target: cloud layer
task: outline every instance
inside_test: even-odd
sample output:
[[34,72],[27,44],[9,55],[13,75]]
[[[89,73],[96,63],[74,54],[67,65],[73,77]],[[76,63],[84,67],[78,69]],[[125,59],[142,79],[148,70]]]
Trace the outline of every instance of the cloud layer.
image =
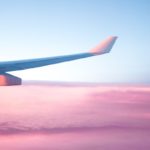
[[[49,135],[62,134],[58,136],[61,136],[67,134],[64,138],[68,136],[68,133],[71,137],[73,141],[74,138],[70,134],[75,134],[79,133],[80,137],[89,133],[94,138],[99,141],[101,138],[101,134],[105,132],[104,136],[107,135],[114,137],[113,136],[115,132],[121,136],[121,134],[129,133],[129,134],[133,133],[133,135],[129,135],[134,137],[142,136],[144,140],[148,138],[146,133],[150,133],[150,86],[112,85],[84,85],[62,84],[61,86],[57,84],[39,84],[35,85],[31,84],[26,84],[28,85],[9,87],[0,87],[0,128],[1,140],[7,135],[13,135],[20,136],[26,134],[34,135],[36,134]],[[86,139],[83,143],[81,142],[81,146],[85,146]],[[0,147],[5,146],[0,143]]]

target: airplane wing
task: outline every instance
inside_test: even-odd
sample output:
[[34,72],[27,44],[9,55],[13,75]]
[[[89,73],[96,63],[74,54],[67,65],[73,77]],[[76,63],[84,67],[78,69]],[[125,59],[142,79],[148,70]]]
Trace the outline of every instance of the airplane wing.
[[61,56],[52,57],[42,58],[32,59],[24,60],[10,61],[0,62],[0,74],[7,72],[13,71],[22,70],[33,68],[40,67],[44,66],[49,65],[55,64],[63,62],[70,61],[83,58],[89,57],[97,55],[100,55],[105,53],[109,53],[117,38],[116,36],[111,36],[99,44],[99,45],[92,49],[88,52],[84,53],[76,54]]

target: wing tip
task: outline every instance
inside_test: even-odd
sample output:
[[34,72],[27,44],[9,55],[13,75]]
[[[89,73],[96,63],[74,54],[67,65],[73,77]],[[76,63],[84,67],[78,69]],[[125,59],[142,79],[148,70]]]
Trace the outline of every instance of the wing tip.
[[90,50],[90,54],[91,53],[95,55],[98,55],[106,53],[109,53],[113,46],[118,37],[119,36],[109,36],[108,38],[103,41],[98,45],[94,48]]

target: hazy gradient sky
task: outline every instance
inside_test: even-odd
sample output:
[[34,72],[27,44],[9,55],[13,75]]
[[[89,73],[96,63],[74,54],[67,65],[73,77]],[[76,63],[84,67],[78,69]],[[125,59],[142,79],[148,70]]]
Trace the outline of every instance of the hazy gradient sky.
[[20,72],[13,72],[14,75],[20,76],[24,79],[39,80],[62,81],[111,82],[123,82],[146,83],[150,83],[150,37],[149,39],[150,31],[150,21],[149,17],[150,11],[150,0],[128,0],[124,1],[118,0],[12,0],[0,0],[0,61],[8,60],[43,57],[69,54],[81,52],[85,52],[96,45],[102,40],[111,35],[117,35],[119,38],[110,54],[101,56],[74,61],[31,70],[22,71]]

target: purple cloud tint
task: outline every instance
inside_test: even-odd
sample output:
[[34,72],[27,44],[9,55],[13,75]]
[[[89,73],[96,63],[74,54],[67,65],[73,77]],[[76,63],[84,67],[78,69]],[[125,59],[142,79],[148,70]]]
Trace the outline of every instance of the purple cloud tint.
[[[130,148],[137,149],[142,148],[146,149],[145,145],[150,149],[150,145],[148,141],[148,135],[150,135],[150,88],[149,86],[105,85],[81,85],[81,84],[73,86],[73,84],[61,84],[61,87],[57,84],[39,84],[35,85],[31,84],[26,84],[28,85],[9,87],[0,87],[0,135],[1,133],[0,139],[5,141],[6,139],[11,143],[10,135],[14,135],[18,139],[21,135],[22,139],[36,136],[39,138],[43,138],[44,134],[48,136],[44,141],[46,141],[50,138],[55,137],[57,141],[61,136],[63,139],[70,138],[68,139],[73,145],[69,144],[69,147],[62,144],[62,149],[70,149],[74,150],[74,141],[80,139],[79,143],[75,143],[79,146],[75,148],[91,149],[87,147],[90,143],[92,149],[99,149],[103,145],[105,149],[109,149],[109,145],[115,148],[126,150],[127,148],[122,148],[123,144],[128,145],[129,150]],[[58,149],[60,148],[56,141],[50,145],[47,145],[47,149],[52,148]],[[0,143],[0,148],[6,149],[6,145]],[[14,141],[20,145],[18,141],[22,142],[21,139]],[[121,140],[122,136],[126,136],[129,138],[124,138]],[[5,135],[9,137],[4,140]],[[76,139],[73,136],[80,136]],[[117,147],[115,142],[119,142]],[[27,145],[31,142],[28,140]],[[138,146],[135,144],[139,141]],[[91,139],[93,143],[89,142]],[[113,139],[114,136],[117,140]],[[26,144],[23,145],[27,148]],[[41,144],[40,146],[45,146]],[[27,136],[22,137],[23,135]]]

